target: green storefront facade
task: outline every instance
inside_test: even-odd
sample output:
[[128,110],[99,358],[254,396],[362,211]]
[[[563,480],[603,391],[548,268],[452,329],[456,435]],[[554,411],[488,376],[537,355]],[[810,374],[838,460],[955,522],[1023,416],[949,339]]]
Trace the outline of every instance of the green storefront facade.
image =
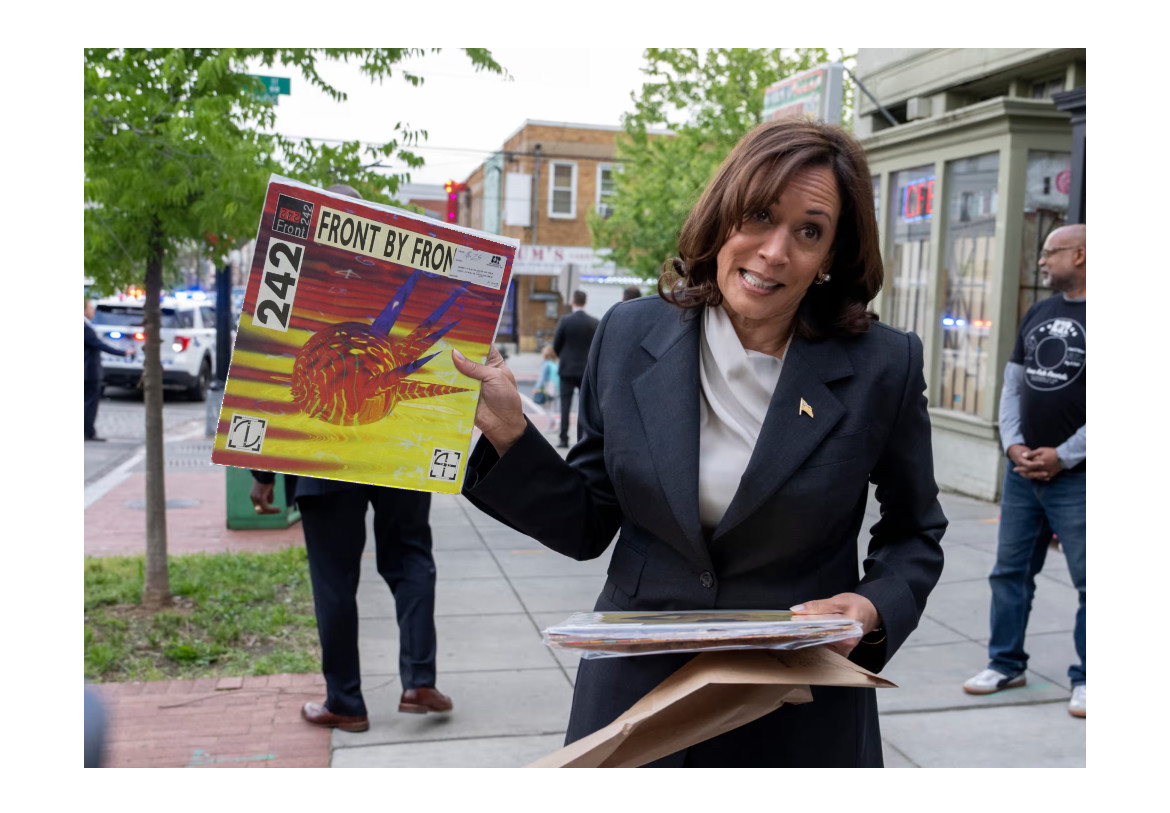
[[[1069,112],[1059,109],[1052,97],[1084,83],[1084,49],[861,49],[855,74],[885,109],[884,113],[860,93],[855,131],[868,153],[886,275],[884,288],[873,307],[885,322],[918,334],[923,341],[928,404],[931,412],[936,478],[943,489],[991,500],[998,499],[1005,464],[998,436],[998,405],[1004,365],[1010,357],[1020,317],[1034,301],[1050,294],[1040,286],[1037,258],[1047,233],[1070,219],[1070,196],[1083,187],[1083,166],[1073,167],[1074,135]],[[1083,207],[1071,214],[1083,221]]]

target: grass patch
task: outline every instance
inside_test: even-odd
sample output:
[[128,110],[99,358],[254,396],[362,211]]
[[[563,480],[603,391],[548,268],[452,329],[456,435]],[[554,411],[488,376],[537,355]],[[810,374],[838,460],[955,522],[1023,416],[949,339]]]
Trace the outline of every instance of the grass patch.
[[273,553],[203,553],[168,557],[171,590],[176,598],[173,607],[152,613],[140,607],[145,557],[85,557],[85,679],[92,681],[137,681],[320,671],[320,656],[306,555],[300,546]]

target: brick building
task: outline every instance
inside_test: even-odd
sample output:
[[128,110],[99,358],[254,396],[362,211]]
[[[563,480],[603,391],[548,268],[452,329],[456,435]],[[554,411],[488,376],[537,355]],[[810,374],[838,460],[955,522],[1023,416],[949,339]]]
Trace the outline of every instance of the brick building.
[[639,282],[605,259],[605,250],[594,251],[587,217],[592,212],[606,216],[613,190],[615,139],[623,128],[616,126],[562,123],[526,120],[497,150],[465,179],[458,200],[458,224],[504,235],[521,241],[498,338],[501,343],[514,343],[521,352],[532,352],[551,340],[558,318],[569,310],[568,293],[579,288],[588,293],[587,311],[598,317],[620,298],[623,286]]

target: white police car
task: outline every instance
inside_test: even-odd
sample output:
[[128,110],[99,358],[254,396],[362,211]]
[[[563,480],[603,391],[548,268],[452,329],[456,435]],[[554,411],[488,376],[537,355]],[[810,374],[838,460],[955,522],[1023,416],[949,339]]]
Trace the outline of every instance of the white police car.
[[[161,347],[160,352],[164,388],[183,390],[191,400],[204,400],[213,373],[216,354],[215,310],[213,301],[200,294],[181,294],[161,300]],[[137,387],[143,371],[144,353],[143,298],[116,296],[95,301],[94,328],[100,339],[112,345],[137,350],[133,358],[102,353],[103,386]]]

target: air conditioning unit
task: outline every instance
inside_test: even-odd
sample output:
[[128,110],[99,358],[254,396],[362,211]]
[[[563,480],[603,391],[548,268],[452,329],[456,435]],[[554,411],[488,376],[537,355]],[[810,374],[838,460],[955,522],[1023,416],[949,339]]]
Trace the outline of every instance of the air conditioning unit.
[[907,121],[922,119],[931,117],[933,113],[933,100],[929,97],[914,97],[907,100],[906,115]]
[[596,211],[603,219],[607,219],[613,215],[613,208],[605,203],[598,203],[596,207]]

